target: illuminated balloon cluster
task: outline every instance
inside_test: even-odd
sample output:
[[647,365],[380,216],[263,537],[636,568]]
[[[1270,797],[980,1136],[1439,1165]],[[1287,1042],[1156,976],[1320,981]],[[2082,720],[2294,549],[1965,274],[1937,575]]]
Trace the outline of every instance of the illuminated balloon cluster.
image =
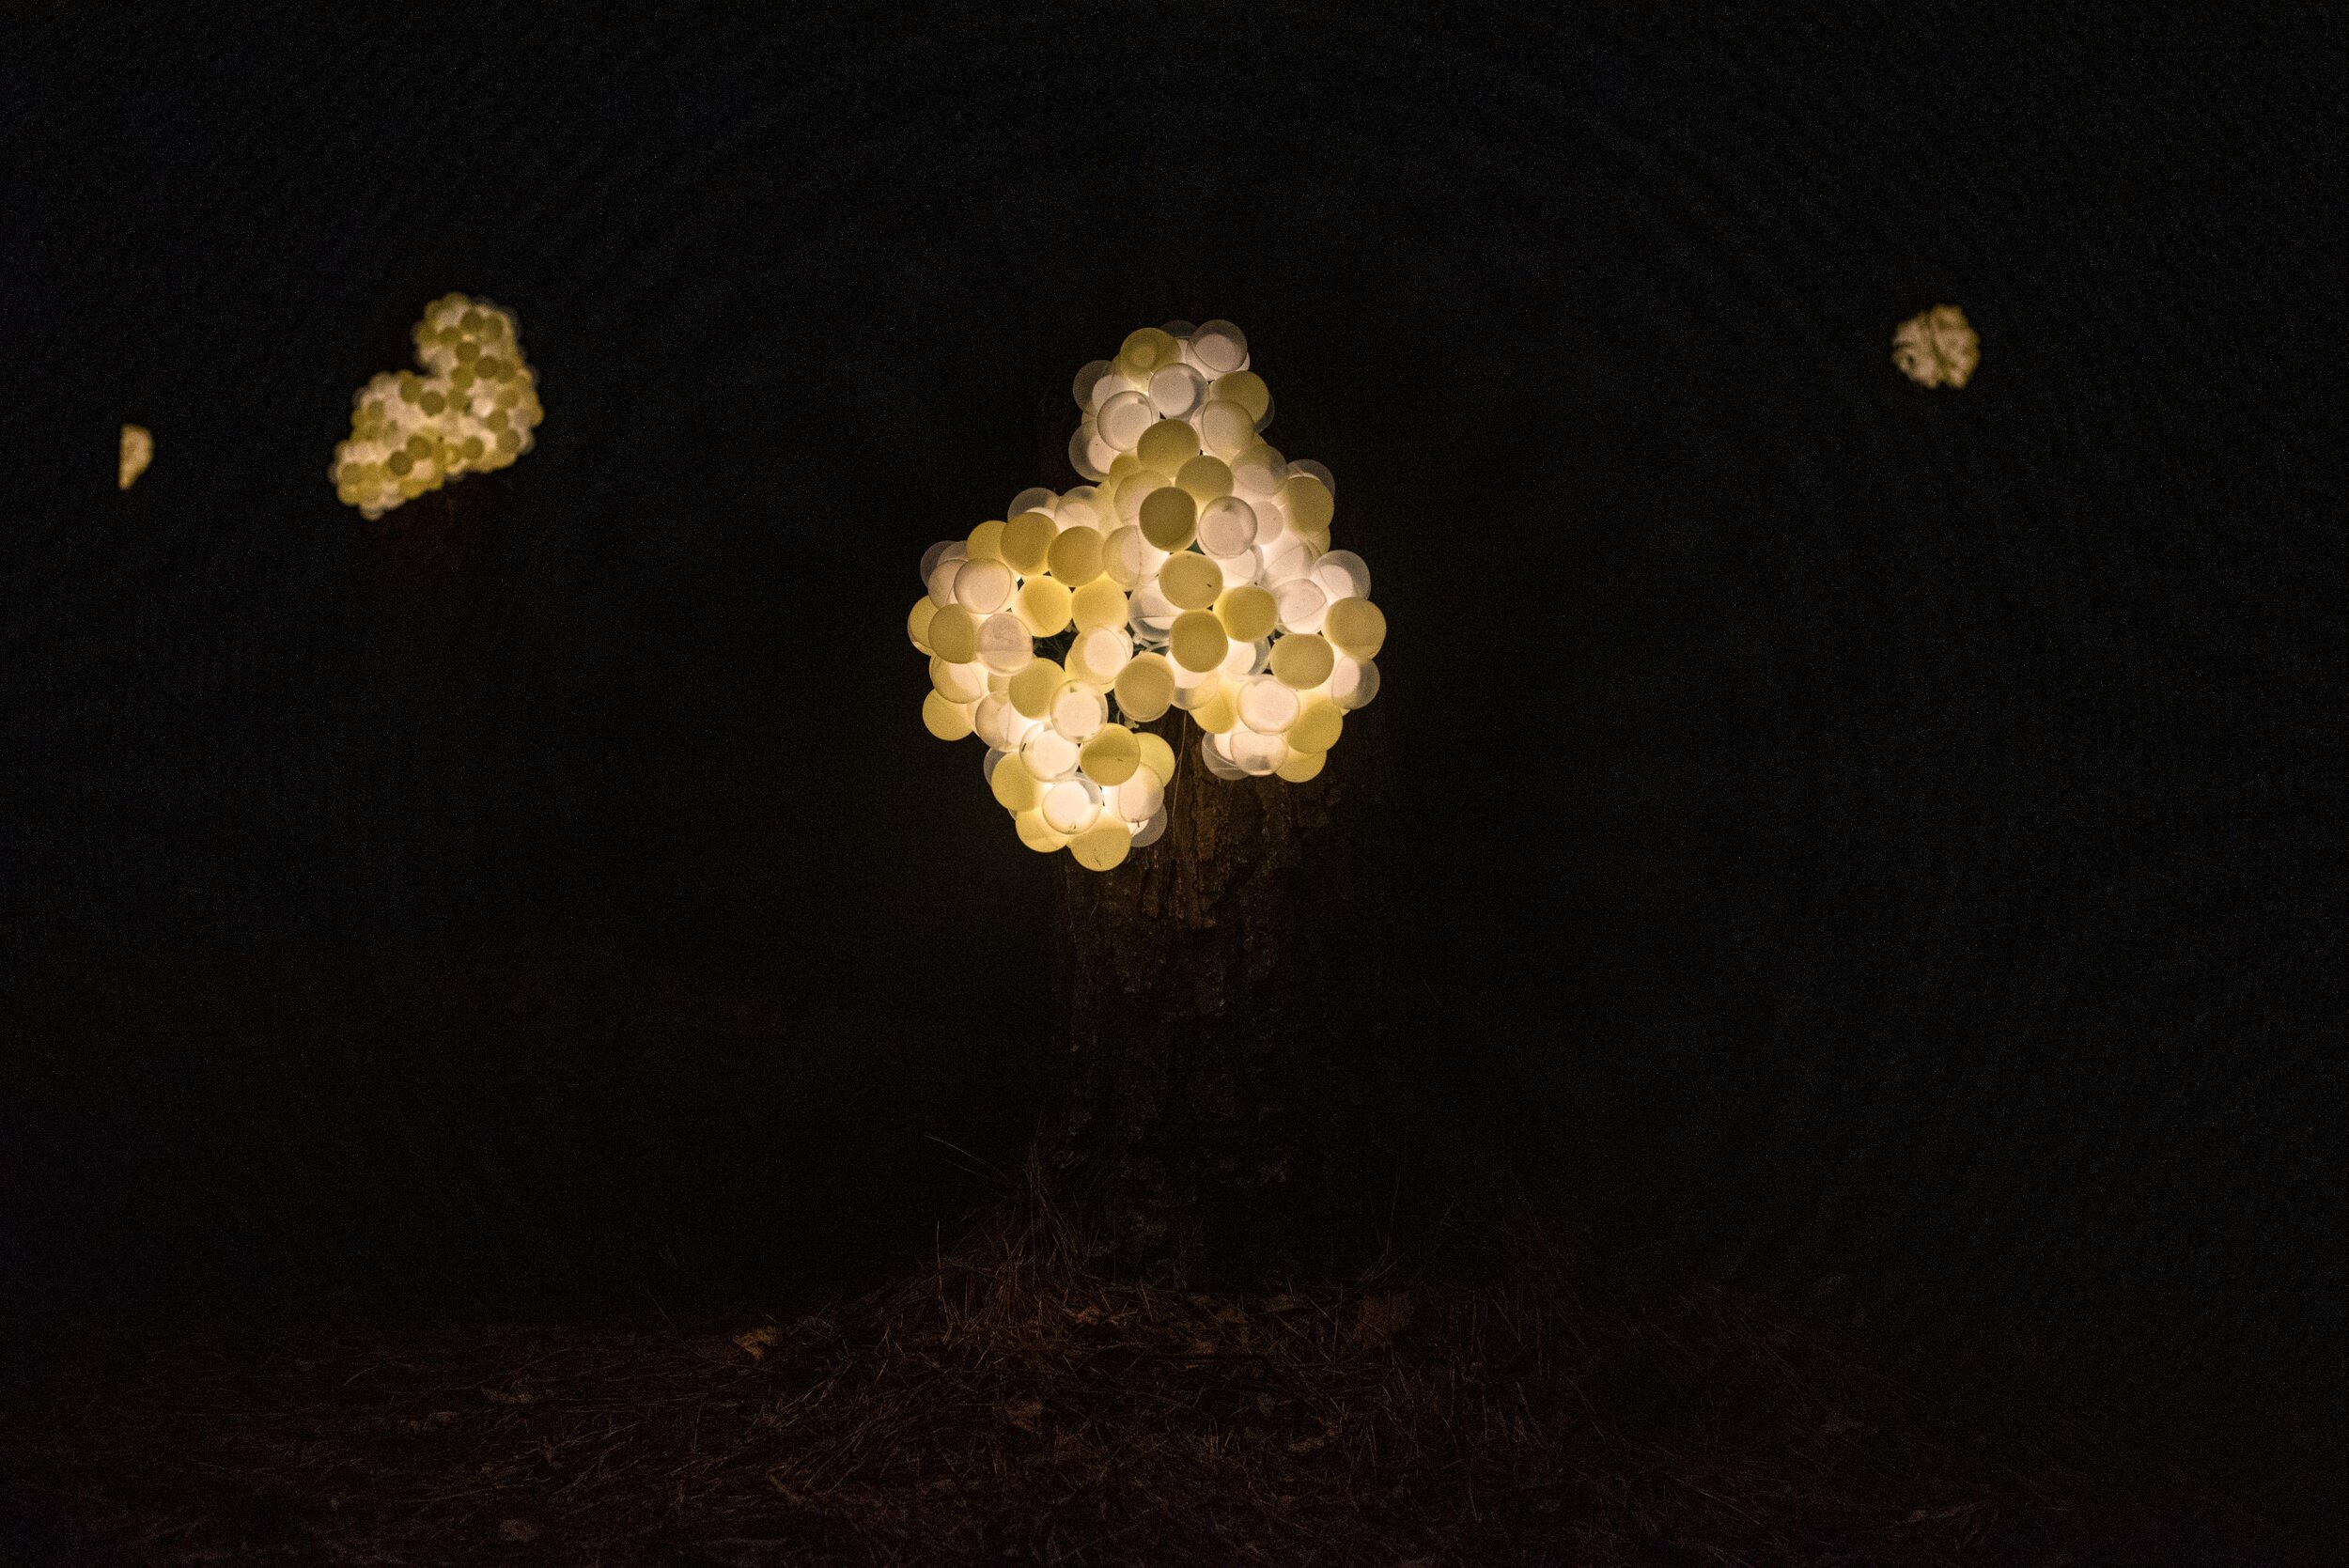
[[379,373],[355,396],[350,438],[338,444],[329,473],[341,502],[357,506],[369,520],[467,472],[506,468],[534,445],[533,430],[543,419],[535,373],[521,356],[513,314],[488,302],[452,293],[431,303],[412,333],[424,373]]
[[1335,480],[1320,463],[1285,458],[1261,438],[1273,406],[1238,328],[1221,320],[1135,331],[1113,360],[1086,365],[1072,388],[1082,416],[1069,448],[1072,464],[1089,482],[1062,494],[1039,487],[1015,496],[1005,517],[930,548],[920,566],[927,591],[908,615],[909,637],[931,662],[924,722],[941,739],[983,738],[988,784],[1033,849],[1066,848],[1087,868],[1105,871],[1163,832],[1175,754],[1164,740],[1133,728],[1178,707],[1198,724],[1205,764],[1220,779],[1271,775],[1297,784],[1318,774],[1348,712],[1374,699],[1385,624],[1361,556],[1330,547]]

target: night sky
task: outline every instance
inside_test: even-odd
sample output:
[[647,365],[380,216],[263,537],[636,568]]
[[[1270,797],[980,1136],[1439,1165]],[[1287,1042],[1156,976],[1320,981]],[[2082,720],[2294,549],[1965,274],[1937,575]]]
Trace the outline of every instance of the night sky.
[[[21,15],[0,36],[0,1259],[26,1312],[259,1300],[383,1313],[651,1315],[837,1290],[929,1249],[1034,1131],[1053,1070],[1051,881],[981,786],[977,742],[941,746],[919,724],[925,669],[902,633],[923,548],[998,515],[1073,424],[1067,380],[1138,325],[1224,316],[1244,327],[1279,405],[1271,440],[1336,472],[1339,541],[1369,558],[1392,628],[1372,743],[1392,753],[1421,1001],[1415,1094],[1629,1276],[1840,1297],[1952,1389],[2002,1379],[2312,1433],[2341,1362],[2348,625],[2335,248],[2316,233],[2342,199],[2338,33],[2069,27],[1990,35],[1960,18],[1719,32],[1604,7],[1584,19],[1400,7],[828,7],[605,34],[474,11],[464,30],[277,20],[154,28]],[[366,378],[404,366],[422,305],[454,288],[512,308],[548,413],[534,453],[366,524],[324,475]],[[1894,324],[1948,302],[1982,333],[1973,384],[1927,393],[1889,363]],[[152,470],[116,491],[116,429],[155,430]],[[1469,1178],[1434,1165],[1406,1173],[1423,1209]]]

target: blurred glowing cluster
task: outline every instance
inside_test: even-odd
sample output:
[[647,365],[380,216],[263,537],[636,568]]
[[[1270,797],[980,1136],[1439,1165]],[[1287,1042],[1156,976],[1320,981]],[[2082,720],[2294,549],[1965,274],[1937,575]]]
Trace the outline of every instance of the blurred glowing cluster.
[[340,499],[372,520],[455,476],[506,467],[534,445],[533,431],[543,418],[535,374],[520,354],[518,326],[511,313],[487,301],[452,293],[431,303],[412,333],[425,374],[407,371],[376,375],[355,396],[350,438],[338,444],[329,474]]
[[1921,386],[1964,388],[1980,360],[1979,337],[1958,307],[1941,304],[1899,324],[1893,342],[1893,361],[1905,375]]
[[125,423],[120,429],[118,449],[118,489],[128,490],[151,462],[154,442],[150,431],[143,427]]
[[1067,849],[1087,868],[1105,871],[1163,832],[1176,754],[1163,739],[1134,728],[1175,708],[1190,713],[1207,769],[1220,779],[1269,775],[1299,784],[1318,774],[1348,712],[1376,696],[1385,624],[1361,556],[1330,547],[1335,479],[1320,463],[1286,458],[1261,439],[1273,406],[1238,328],[1221,320],[1135,331],[1113,359],[1084,365],[1072,388],[1081,415],[1069,456],[1087,482],[1065,493],[1032,488],[964,538],[934,544],[920,564],[926,592],[908,615],[909,637],[931,662],[924,722],[940,738],[981,737],[988,784],[1032,849]]

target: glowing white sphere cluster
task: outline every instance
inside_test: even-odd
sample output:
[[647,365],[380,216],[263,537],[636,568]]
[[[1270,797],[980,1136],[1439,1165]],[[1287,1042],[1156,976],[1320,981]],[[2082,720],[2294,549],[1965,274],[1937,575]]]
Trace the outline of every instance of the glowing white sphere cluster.
[[908,615],[909,637],[931,660],[925,724],[943,740],[975,734],[987,744],[986,778],[1025,844],[1044,853],[1066,847],[1087,868],[1105,871],[1163,832],[1175,753],[1161,738],[1134,729],[1174,708],[1188,711],[1201,732],[1202,758],[1216,777],[1272,776],[1297,784],[1317,775],[1349,712],[1376,697],[1385,623],[1361,556],[1330,546],[1335,480],[1320,463],[1286,458],[1262,439],[1273,406],[1238,328],[1221,320],[1135,331],[1113,358],[1086,365],[1072,388],[1081,415],[1069,456],[1087,482],[1065,493],[1032,488],[964,538],[934,544],[920,564],[926,593]]
[[490,302],[452,293],[429,303],[412,334],[424,372],[380,373],[355,395],[350,438],[338,444],[329,473],[341,502],[356,506],[370,520],[463,473],[501,469],[533,447],[533,430],[543,419],[535,373],[521,356],[515,317]]

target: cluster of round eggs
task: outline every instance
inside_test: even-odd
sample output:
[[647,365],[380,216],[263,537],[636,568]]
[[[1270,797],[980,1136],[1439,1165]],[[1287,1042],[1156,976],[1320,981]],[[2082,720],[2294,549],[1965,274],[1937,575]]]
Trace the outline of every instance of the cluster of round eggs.
[[518,350],[518,326],[511,313],[490,303],[453,292],[430,303],[412,334],[425,372],[379,373],[355,396],[350,438],[338,444],[329,472],[340,500],[371,520],[464,473],[506,468],[534,444],[533,429],[543,420],[535,374]]
[[926,592],[908,615],[909,637],[931,660],[925,724],[943,740],[977,734],[987,744],[986,777],[1026,845],[1045,852],[1066,847],[1087,868],[1105,871],[1163,832],[1175,754],[1163,739],[1131,727],[1181,708],[1199,725],[1204,763],[1220,779],[1272,775],[1296,784],[1317,775],[1349,712],[1376,696],[1385,624],[1361,556],[1330,547],[1335,480],[1322,464],[1286,458],[1261,439],[1272,404],[1237,326],[1216,321],[1138,330],[1113,359],[1085,365],[1072,389],[1082,415],[1069,456],[1088,483],[1060,494],[1038,487],[1015,497],[1004,517],[928,550],[920,567]]

